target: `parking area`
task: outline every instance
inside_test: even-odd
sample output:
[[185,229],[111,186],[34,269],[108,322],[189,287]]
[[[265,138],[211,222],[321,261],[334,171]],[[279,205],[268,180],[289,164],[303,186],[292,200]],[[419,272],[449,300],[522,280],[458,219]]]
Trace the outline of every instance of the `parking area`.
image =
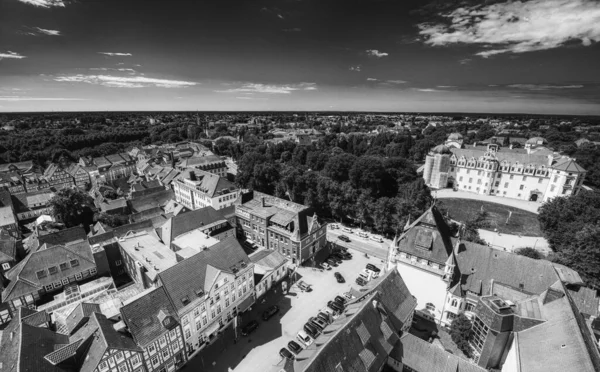
[[[364,253],[382,258],[387,258],[388,249],[392,241],[388,239],[382,239],[384,242],[378,242],[360,236],[355,233],[350,233],[338,228],[339,229],[328,229],[327,234],[327,240],[338,245],[345,247],[351,250],[356,251],[356,255],[364,254]],[[345,242],[339,239],[340,234],[349,237],[350,242]]]
[[[336,296],[349,290],[353,286],[357,287],[355,280],[361,270],[369,263],[382,267],[381,259],[373,257],[367,258],[359,252],[351,252],[355,256],[350,260],[346,260],[339,266],[326,271],[322,271],[301,267],[297,269],[299,279],[313,287],[311,292],[303,292],[294,285],[288,294],[282,294],[280,286],[267,294],[264,302],[259,299],[251,311],[243,315],[242,326],[252,320],[258,320],[259,328],[247,337],[240,336],[234,345],[234,331],[229,329],[222,335],[222,339],[211,345],[211,349],[204,352],[189,363],[184,369],[192,371],[207,370],[222,372],[232,371],[245,371],[278,372],[283,367],[284,363],[279,355],[279,350],[283,347],[287,347],[288,342],[296,339],[297,332],[301,330],[309,317],[315,316],[326,304]],[[262,320],[261,315],[264,310],[274,304],[280,307],[279,313],[266,322]],[[346,278],[346,283],[338,283],[333,275],[337,270]]]

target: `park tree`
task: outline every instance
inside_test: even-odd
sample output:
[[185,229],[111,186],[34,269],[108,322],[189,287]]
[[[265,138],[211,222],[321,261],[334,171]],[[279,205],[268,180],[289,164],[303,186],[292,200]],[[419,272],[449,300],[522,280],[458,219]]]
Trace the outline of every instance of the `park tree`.
[[323,173],[326,176],[337,182],[343,182],[348,180],[350,170],[356,161],[356,157],[350,154],[343,153],[341,154],[332,156],[329,160],[325,165]]
[[462,239],[471,242],[478,244],[484,245],[488,244],[480,236],[478,229],[484,229],[489,227],[488,217],[488,213],[482,209],[473,217],[467,220],[464,224],[462,230]]
[[87,194],[79,189],[71,188],[65,188],[58,191],[50,201],[50,205],[53,211],[53,216],[59,221],[65,224],[66,227],[70,227],[77,226],[81,224],[87,229],[89,225],[93,222],[93,205],[94,207],[93,199]]
[[554,261],[569,267],[577,271],[588,286],[600,291],[600,247],[597,245],[600,240],[600,226],[593,224],[588,224],[579,231],[575,233],[574,240],[554,256]]
[[472,337],[473,332],[472,327],[472,322],[465,315],[461,313],[453,320],[450,326],[450,335],[452,340],[463,353],[468,357],[470,357],[472,353],[472,349],[469,343]]
[[116,214],[109,214],[101,212],[95,215],[94,218],[95,221],[100,222],[112,228],[115,228],[127,224],[129,220],[128,216],[124,215]]

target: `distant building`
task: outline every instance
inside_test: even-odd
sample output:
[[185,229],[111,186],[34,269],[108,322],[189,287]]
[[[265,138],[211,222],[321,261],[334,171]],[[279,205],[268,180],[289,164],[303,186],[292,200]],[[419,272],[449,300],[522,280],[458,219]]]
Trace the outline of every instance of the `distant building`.
[[43,176],[48,182],[49,186],[57,190],[64,188],[70,187],[75,185],[75,180],[72,175],[68,172],[66,168],[61,165],[53,163],[48,166],[44,172]]
[[131,157],[128,153],[121,153],[119,154],[115,154],[93,158],[89,158],[81,157],[79,160],[79,165],[83,167],[95,167],[101,182],[113,182],[115,179],[128,177],[136,171],[136,159]]
[[222,176],[199,170],[187,169],[178,176],[173,183],[173,187],[176,201],[184,205],[190,209],[198,209],[210,206],[218,210],[233,205],[234,201],[238,198],[240,191],[236,185]]
[[581,188],[586,172],[574,159],[561,156],[543,147],[546,141],[538,136],[527,141],[524,149],[501,148],[497,143],[480,146],[475,145],[462,148],[450,147],[446,145],[439,145],[432,149],[427,156],[423,171],[423,177],[426,184],[435,189],[450,187],[463,191],[541,202],[557,196],[575,195]]
[[237,221],[238,236],[244,236],[246,240],[259,246],[278,251],[287,257],[291,258],[293,263],[306,261],[312,258],[320,250],[326,246],[326,225],[319,222],[317,216],[309,207],[255,191],[252,195],[250,200],[235,206],[235,213]]
[[42,215],[50,215],[53,211],[49,201],[56,195],[51,190],[43,190],[41,191],[23,193],[12,196],[13,204],[18,221],[34,219]]
[[177,164],[177,168],[180,170],[184,170],[187,168],[192,168],[208,172],[222,177],[226,177],[227,173],[227,166],[224,160],[222,160],[219,156],[213,155],[208,155],[210,156],[194,157],[184,159]]

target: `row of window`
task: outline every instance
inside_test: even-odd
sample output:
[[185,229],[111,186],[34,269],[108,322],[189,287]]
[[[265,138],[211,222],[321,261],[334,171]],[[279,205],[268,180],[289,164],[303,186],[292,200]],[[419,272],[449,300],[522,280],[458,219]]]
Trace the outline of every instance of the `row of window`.
[[70,268],[73,267],[79,266],[79,262],[78,259],[74,259],[67,262],[60,263],[58,267],[56,266],[52,266],[48,267],[47,272],[46,269],[45,269],[37,271],[36,274],[37,278],[40,279],[46,277],[48,274],[51,275],[57,274],[60,267],[60,271],[65,271]]

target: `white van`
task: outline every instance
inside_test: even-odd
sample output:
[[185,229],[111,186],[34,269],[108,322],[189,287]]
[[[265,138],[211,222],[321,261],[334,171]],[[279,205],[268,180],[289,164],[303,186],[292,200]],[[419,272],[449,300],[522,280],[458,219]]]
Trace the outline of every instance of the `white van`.
[[375,241],[379,243],[382,243],[383,242],[383,238],[379,236],[375,235],[371,235],[370,234],[369,239]]
[[368,238],[368,234],[366,232],[360,231],[358,232],[358,236],[364,238]]
[[308,336],[305,331],[301,330],[302,331],[299,331],[297,335],[297,339],[304,345],[307,347],[311,345],[313,341],[313,339]]
[[342,230],[345,232],[349,233],[353,233],[352,229],[348,227],[344,226],[343,225]]
[[358,276],[361,278],[363,278],[366,282],[370,281],[371,277],[369,271],[368,271],[365,269],[363,269],[359,274]]

